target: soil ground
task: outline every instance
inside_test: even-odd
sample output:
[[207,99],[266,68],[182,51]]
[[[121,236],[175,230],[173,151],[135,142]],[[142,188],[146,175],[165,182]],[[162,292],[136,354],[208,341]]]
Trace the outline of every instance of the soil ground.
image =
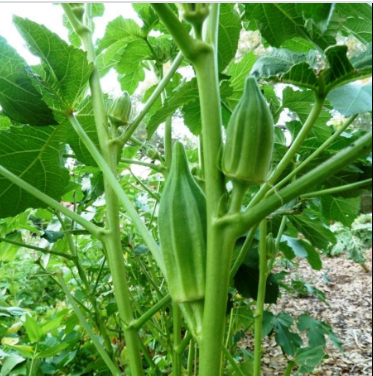
[[[321,376],[362,375],[372,375],[372,272],[366,273],[362,267],[342,256],[338,258],[323,258],[324,267],[323,271],[315,273],[309,266],[307,262],[302,262],[298,273],[300,277],[326,294],[329,307],[314,297],[296,299],[285,292],[277,306],[271,309],[276,312],[286,312],[296,318],[306,311],[313,318],[323,321],[332,326],[335,332],[343,342],[344,353],[340,353],[329,341],[326,351],[330,357],[312,374]],[[263,358],[264,362],[263,375],[268,376],[283,376],[286,365],[281,351],[272,337],[264,343],[265,354]],[[372,261],[372,250],[368,254],[368,260],[367,264],[371,271]],[[327,277],[331,284],[326,283],[323,278],[324,272],[328,272]],[[252,338],[248,338],[248,347],[252,347]]]

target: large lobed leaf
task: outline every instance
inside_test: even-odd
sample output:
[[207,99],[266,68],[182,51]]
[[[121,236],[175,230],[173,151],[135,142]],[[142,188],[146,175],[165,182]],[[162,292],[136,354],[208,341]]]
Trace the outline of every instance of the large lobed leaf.
[[32,84],[31,80],[28,74],[26,62],[22,59],[12,47],[8,45],[5,39],[0,36],[0,103],[5,114],[10,118],[20,123],[40,126],[53,125],[57,124],[52,112],[43,101],[41,96]]
[[31,52],[40,57],[46,70],[49,74],[47,79],[48,87],[52,86],[52,93],[60,103],[60,109],[68,110],[76,108],[81,99],[82,94],[85,92],[90,77],[93,70],[93,65],[88,63],[86,53],[81,50],[69,45],[57,35],[53,33],[44,26],[31,21],[15,16],[14,21],[17,28],[27,43]]
[[[37,128],[29,126],[11,127],[9,130],[0,132],[0,165],[4,167],[33,186],[54,199],[59,200],[69,180],[69,173],[63,166],[62,154],[65,150],[61,138],[63,131],[62,126]],[[22,212],[28,208],[44,208],[47,206],[15,185],[5,178],[0,177],[0,218],[14,216]]]

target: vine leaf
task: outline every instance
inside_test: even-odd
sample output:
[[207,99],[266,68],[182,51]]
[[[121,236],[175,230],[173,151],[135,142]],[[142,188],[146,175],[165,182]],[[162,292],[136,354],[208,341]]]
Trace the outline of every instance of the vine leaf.
[[[62,154],[65,150],[63,141],[64,131],[61,126],[53,127],[38,127],[25,126],[21,127],[11,127],[9,130],[0,132],[0,165],[7,169],[33,186],[54,199],[59,200],[62,195],[69,180],[69,172],[63,167]],[[29,208],[44,208],[48,206],[36,199],[31,195],[12,183],[7,179],[0,177],[0,218],[4,218],[16,215]]]
[[45,27],[29,20],[14,16],[14,22],[20,33],[27,43],[31,52],[42,59],[43,66],[48,73],[47,80],[49,89],[52,85],[52,90],[59,101],[63,103],[65,110],[75,109],[78,105],[87,87],[88,81],[93,70],[93,65],[88,63],[86,53],[81,50],[69,45],[56,34],[53,33]]
[[[9,46],[4,38],[0,37],[0,101],[4,114],[11,119],[20,123],[41,126],[56,125],[57,123],[53,116],[52,112],[43,101],[41,96],[35,88],[27,72],[27,67],[26,63],[11,46]],[[5,124],[1,127],[5,128]]]

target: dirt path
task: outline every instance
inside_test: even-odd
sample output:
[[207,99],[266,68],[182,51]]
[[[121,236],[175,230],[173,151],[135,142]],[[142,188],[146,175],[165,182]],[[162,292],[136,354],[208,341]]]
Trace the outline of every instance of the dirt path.
[[[299,272],[299,276],[326,294],[329,307],[313,297],[302,299],[295,299],[285,293],[275,309],[279,312],[284,311],[296,318],[305,312],[316,319],[323,321],[332,326],[336,333],[343,342],[344,354],[339,353],[329,341],[327,351],[330,358],[313,374],[323,376],[358,375],[372,375],[372,273],[365,273],[361,266],[347,260],[344,256],[339,258],[324,258],[324,268],[322,272],[314,273],[306,262],[302,263]],[[268,376],[280,376],[284,374],[285,365],[281,351],[276,345],[274,339],[266,340],[264,360],[265,365],[263,375]],[[332,284],[326,284],[322,275],[329,270],[327,277]],[[370,268],[372,264],[372,253],[370,250],[368,264]],[[248,339],[251,348],[252,338]]]

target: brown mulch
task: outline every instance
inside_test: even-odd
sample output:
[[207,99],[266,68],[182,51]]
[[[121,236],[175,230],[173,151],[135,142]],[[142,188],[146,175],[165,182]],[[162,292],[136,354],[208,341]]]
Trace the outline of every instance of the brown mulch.
[[[343,343],[344,353],[340,353],[329,341],[326,351],[330,358],[323,363],[313,374],[323,376],[358,375],[372,375],[372,272],[366,273],[362,267],[342,256],[338,258],[323,258],[324,268],[322,272],[316,272],[311,269],[307,262],[302,262],[297,277],[303,279],[325,293],[330,307],[324,304],[314,297],[299,299],[284,293],[277,306],[270,308],[276,313],[285,312],[296,318],[305,312],[315,319],[323,321],[332,326],[335,332]],[[263,368],[263,376],[283,376],[286,366],[281,350],[276,344],[274,338],[266,340],[264,345]],[[252,338],[246,338],[244,346],[252,349]],[[371,249],[368,253],[368,260],[367,264],[371,269],[372,261],[372,252]],[[323,274],[328,271],[327,278],[332,283],[328,284],[323,280]]]

